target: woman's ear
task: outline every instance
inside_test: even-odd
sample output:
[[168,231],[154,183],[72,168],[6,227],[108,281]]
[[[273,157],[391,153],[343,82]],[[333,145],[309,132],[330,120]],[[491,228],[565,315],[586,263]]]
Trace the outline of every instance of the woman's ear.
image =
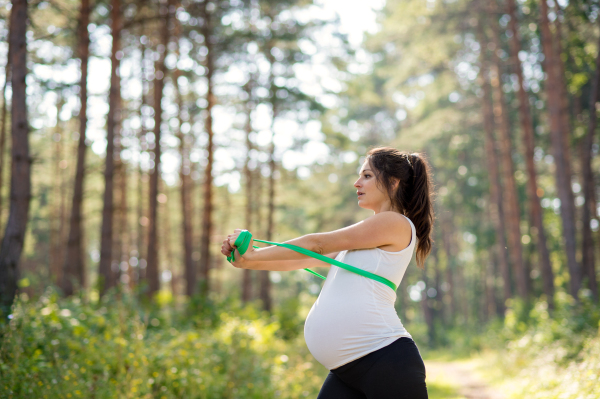
[[393,190],[396,191],[398,189],[399,185],[399,179],[395,178],[393,178],[393,184],[392,182]]

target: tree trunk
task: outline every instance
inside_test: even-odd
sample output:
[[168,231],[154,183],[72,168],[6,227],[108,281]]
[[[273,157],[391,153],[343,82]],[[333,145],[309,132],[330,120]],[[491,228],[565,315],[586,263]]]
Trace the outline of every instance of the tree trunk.
[[[0,232],[2,227],[3,204],[3,198],[4,176],[5,172],[4,165],[4,157],[6,149],[6,135],[7,113],[6,89],[10,79],[11,63],[11,48],[9,44],[8,49],[7,59],[5,67],[5,82],[2,91],[2,103],[0,133]],[[9,22],[9,33],[10,31],[10,20]]]
[[[275,145],[273,139],[274,134],[272,133],[270,150],[269,155],[269,162],[270,172],[268,184],[268,205],[267,228],[267,241],[273,241],[274,225],[274,218],[275,206],[274,202],[275,192],[275,181],[274,176],[276,169],[276,164],[274,158]],[[272,309],[272,301],[270,289],[271,284],[269,275],[269,271],[263,270],[259,272],[260,288],[260,298],[262,302],[264,310],[270,312]]]
[[[178,275],[175,266],[176,263],[171,240],[172,233],[171,218],[171,213],[168,208],[168,196],[167,201],[161,204],[160,208],[163,215],[163,223],[164,227],[161,229],[160,240],[163,245],[166,263],[168,266],[167,270],[171,272],[170,286],[173,297],[176,297],[178,293],[177,289]],[[164,186],[164,181],[162,185]],[[167,191],[163,188],[165,192]]]
[[[176,99],[179,111],[179,128],[178,132],[180,156],[181,156],[180,179],[181,183],[180,192],[182,219],[182,227],[184,263],[184,274],[186,282],[186,288],[185,292],[187,296],[191,296],[195,293],[196,283],[196,273],[195,266],[192,255],[193,251],[193,237],[192,222],[193,218],[191,209],[190,188],[192,182],[190,176],[191,170],[190,151],[189,146],[183,133],[181,127],[184,122],[182,115],[184,109],[182,97],[178,79],[181,75],[181,71],[177,68],[174,73],[174,84],[176,92]],[[180,25],[177,21],[176,30],[175,34],[176,40],[179,40],[181,31]],[[177,48],[177,55],[179,59],[179,45]]]
[[542,210],[538,193],[537,178],[534,161],[534,130],[528,96],[525,90],[521,64],[518,55],[522,48],[518,25],[515,0],[508,0],[508,14],[511,18],[509,28],[513,34],[510,40],[510,57],[514,72],[517,76],[519,87],[518,93],[519,107],[519,115],[522,129],[525,161],[528,179],[527,188],[531,215],[535,229],[539,260],[543,283],[543,287],[550,309],[554,309],[554,274],[551,265],[547,243],[545,228],[543,224]]
[[[269,86],[272,110],[271,131],[271,142],[269,156],[269,165],[270,171],[269,178],[268,193],[267,240],[272,242],[274,233],[275,191],[275,179],[276,165],[275,158],[274,127],[278,114],[275,80],[273,68],[275,63],[275,59],[271,51],[273,47],[272,43],[268,43],[265,55],[269,61],[270,67]],[[260,271],[260,296],[264,309],[270,312],[272,310],[271,285],[269,275],[269,271]]]
[[480,84],[483,89],[482,111],[484,132],[485,136],[485,151],[490,183],[490,215],[496,231],[496,238],[499,251],[500,270],[503,278],[503,289],[504,307],[507,300],[512,297],[510,271],[505,239],[504,232],[506,231],[504,223],[505,221],[502,197],[502,188],[498,168],[498,162],[494,142],[494,125],[492,99],[492,95],[490,85],[488,78],[488,60],[486,55],[487,41],[481,24],[478,24],[477,31],[481,49],[480,57]]
[[443,297],[441,288],[442,280],[442,271],[440,266],[439,247],[435,242],[432,248],[433,260],[435,262],[434,271],[435,278],[434,281],[434,287],[436,291],[435,302],[434,300],[435,305],[433,313],[434,320],[440,320],[443,324],[443,317],[441,317],[444,311]]
[[560,73],[560,57],[555,51],[554,39],[550,30],[550,23],[548,17],[548,6],[545,0],[541,0],[540,5],[542,46],[545,57],[544,65],[547,73],[546,86],[548,110],[550,121],[550,134],[555,166],[557,192],[561,203],[561,213],[563,237],[565,244],[565,249],[570,277],[569,292],[574,298],[578,298],[578,292],[581,285],[581,271],[576,259],[575,203],[571,185],[571,170],[569,162],[569,147],[565,144],[563,114],[564,110],[561,95],[561,87],[562,77]]
[[[425,284],[425,289],[422,293],[421,306],[427,327],[428,337],[430,346],[434,345],[435,339],[435,329],[433,315],[433,310],[431,306],[432,299],[429,299],[427,292],[430,288],[429,285],[429,281],[426,270],[425,268],[422,273],[422,277]],[[437,247],[433,246],[433,251],[437,251]]]
[[[118,275],[127,280],[121,281],[124,284],[130,282],[129,277],[129,262],[128,262],[130,250],[130,236],[128,220],[127,191],[128,184],[127,183],[127,165],[119,156],[119,224],[117,246],[118,244],[118,257],[116,258],[119,262],[119,268]],[[122,152],[123,147],[119,148]],[[125,272],[126,276],[122,274]]]
[[448,312],[446,312],[446,325],[453,325],[457,308],[455,292],[455,279],[454,256],[452,244],[450,236],[448,215],[444,215],[444,217],[440,219],[440,227],[442,235],[442,241],[446,258],[445,273],[446,293],[447,297],[443,300],[448,306]]
[[205,125],[206,133],[208,137],[206,150],[207,154],[207,162],[205,170],[204,187],[203,197],[204,203],[202,224],[201,247],[200,270],[200,291],[202,296],[207,296],[210,288],[209,274],[211,261],[210,250],[210,238],[213,226],[212,219],[213,207],[212,198],[213,194],[212,190],[213,180],[212,170],[213,166],[214,151],[213,136],[213,117],[212,112],[216,101],[213,90],[214,83],[213,78],[215,68],[214,63],[213,30],[212,26],[213,22],[211,14],[207,9],[207,5],[208,1],[204,1],[201,6],[201,10],[204,23],[201,29],[207,51],[205,59],[207,87],[207,101]]
[[[554,49],[556,57],[556,64],[555,66],[559,72],[560,79],[558,85],[560,91],[561,105],[562,139],[564,148],[566,148],[565,156],[566,164],[569,168],[568,175],[572,177],[572,162],[570,156],[570,142],[569,137],[571,129],[569,114],[569,96],[566,79],[564,63],[561,57],[563,53],[562,42],[562,26],[560,19],[562,16],[562,10],[557,1],[554,1],[554,10],[556,17],[554,21],[555,30]],[[569,58],[569,53],[568,52],[564,54]]]
[[595,177],[591,166],[592,156],[593,139],[597,125],[597,110],[596,105],[599,101],[600,77],[600,41],[597,48],[596,69],[592,81],[592,86],[590,94],[588,130],[586,135],[582,139],[580,144],[583,191],[585,202],[582,208],[582,268],[588,279],[588,286],[592,293],[595,300],[598,301],[599,297],[595,266],[595,259],[593,237],[590,223],[596,212],[595,183]]
[[520,211],[516,183],[514,175],[515,169],[512,157],[512,148],[511,129],[504,91],[502,87],[502,63],[497,50],[501,48],[498,23],[496,17],[496,11],[495,2],[488,2],[491,15],[490,21],[494,47],[492,52],[491,75],[491,83],[493,92],[494,104],[493,111],[496,122],[499,127],[500,137],[499,141],[500,147],[500,159],[502,178],[504,185],[506,220],[507,234],[509,246],[509,253],[513,269],[519,296],[528,301],[528,277],[523,261],[523,251],[521,242],[520,221]]
[[82,0],[81,4],[78,31],[79,36],[78,51],[81,62],[80,95],[79,128],[79,135],[77,151],[77,162],[73,192],[69,234],[62,279],[60,284],[64,295],[69,296],[73,294],[75,289],[85,287],[85,260],[83,242],[82,216],[83,194],[85,171],[87,117],[87,76],[90,40],[88,31],[90,8],[89,0]]
[[[251,76],[244,87],[247,97],[248,97],[245,104],[246,118],[245,130],[246,136],[246,158],[244,166],[244,172],[246,188],[245,228],[252,232],[252,172],[249,166],[251,150],[253,149],[252,142],[250,136],[252,132],[252,123],[251,115],[253,106],[252,99],[252,84],[255,77]],[[252,271],[248,269],[243,269],[242,290],[242,301],[246,303],[251,300],[252,294]]]
[[54,158],[53,163],[54,169],[53,173],[52,208],[50,220],[51,232],[49,241],[50,245],[49,270],[50,281],[54,284],[58,284],[61,280],[61,272],[63,260],[61,255],[64,248],[62,233],[63,218],[62,211],[64,192],[64,179],[62,175],[63,169],[61,163],[63,155],[63,143],[66,137],[62,132],[59,115],[65,102],[62,97],[62,94],[58,88],[56,108],[57,110],[56,119],[56,123],[53,136],[54,146]]
[[[136,245],[138,261],[136,284],[145,280],[145,272],[147,264],[147,256],[144,251],[146,240],[146,232],[144,228],[147,224],[144,214],[144,183],[149,176],[143,170],[140,162],[138,162],[137,172],[138,176],[137,183],[137,234],[137,241]],[[141,123],[139,134],[140,149],[141,155],[147,150],[146,133],[146,120],[143,109],[147,102],[148,83],[146,79],[146,75],[144,61],[146,47],[142,42],[140,47],[141,57],[141,61],[140,70],[141,74],[140,79],[142,86],[141,98],[138,115],[140,119]]]
[[9,46],[11,47],[12,85],[11,129],[12,147],[12,156],[10,206],[9,216],[0,250],[0,317],[6,318],[11,312],[11,308],[17,289],[17,283],[19,276],[19,261],[23,247],[28,218],[31,195],[31,163],[28,138],[29,130],[27,115],[26,93],[27,55],[26,41],[27,21],[27,0],[13,0],[10,18]]
[[158,239],[157,241],[158,227],[158,217],[157,213],[158,207],[157,197],[158,195],[160,175],[161,141],[162,109],[162,103],[164,84],[166,73],[165,59],[167,52],[167,48],[169,41],[169,32],[168,28],[169,18],[169,4],[160,6],[159,11],[163,18],[161,29],[161,40],[162,51],[159,59],[156,63],[154,85],[154,117],[155,121],[154,132],[154,169],[150,177],[149,202],[149,235],[148,242],[146,276],[148,283],[148,288],[147,295],[151,297],[160,289],[159,273]]
[[111,30],[112,34],[111,69],[111,83],[109,95],[109,110],[107,116],[107,147],[105,159],[105,170],[104,175],[105,185],[101,235],[101,245],[98,277],[99,291],[101,296],[116,284],[114,273],[112,269],[113,224],[114,210],[114,144],[117,127],[120,122],[120,109],[121,101],[119,67],[120,62],[117,55],[121,47],[120,35],[121,31],[121,0],[112,0],[111,19],[112,23]]

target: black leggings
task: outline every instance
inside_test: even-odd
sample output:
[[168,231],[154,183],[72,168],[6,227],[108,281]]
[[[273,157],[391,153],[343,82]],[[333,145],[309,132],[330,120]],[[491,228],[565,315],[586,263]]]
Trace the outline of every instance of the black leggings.
[[317,399],[386,399],[390,398],[401,399],[427,399],[428,395],[425,380],[425,367],[417,347],[413,340],[406,337],[402,337],[387,346],[342,366],[330,371],[321,389]]

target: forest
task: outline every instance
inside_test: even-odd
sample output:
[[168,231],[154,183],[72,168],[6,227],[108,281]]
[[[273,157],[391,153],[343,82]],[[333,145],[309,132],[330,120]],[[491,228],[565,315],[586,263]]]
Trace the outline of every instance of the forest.
[[306,271],[272,272],[234,268],[221,253],[221,242],[236,229],[247,229],[260,239],[283,242],[306,234],[331,231],[357,223],[373,213],[357,207],[354,183],[369,148],[389,146],[427,157],[434,177],[434,244],[422,271],[413,258],[396,293],[396,311],[417,344],[426,364],[429,398],[600,398],[600,299],[597,261],[600,257],[600,139],[597,119],[600,108],[600,0],[391,0],[374,2],[321,0],[0,0],[0,87],[0,398],[315,398],[328,371],[312,357],[304,341],[303,323],[324,282]]

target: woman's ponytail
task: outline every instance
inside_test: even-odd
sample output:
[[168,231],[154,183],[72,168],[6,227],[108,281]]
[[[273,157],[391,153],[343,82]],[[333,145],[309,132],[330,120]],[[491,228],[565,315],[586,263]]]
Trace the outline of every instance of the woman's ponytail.
[[415,226],[417,237],[419,239],[416,252],[416,259],[418,267],[424,268],[424,262],[431,250],[432,244],[431,234],[433,226],[434,218],[433,206],[431,198],[432,189],[433,185],[431,180],[428,163],[420,154],[415,153],[411,155],[414,173],[413,194],[408,209],[406,209],[406,216],[412,221]]
[[[370,165],[374,168],[377,180],[388,193],[392,202],[393,208],[410,219],[415,226],[417,239],[416,259],[418,268],[424,268],[424,262],[431,250],[432,244],[432,232],[434,217],[432,198],[433,188],[429,166],[422,154],[415,153],[411,154],[388,147],[372,148],[367,155]],[[397,180],[399,182],[398,186],[394,187]]]

